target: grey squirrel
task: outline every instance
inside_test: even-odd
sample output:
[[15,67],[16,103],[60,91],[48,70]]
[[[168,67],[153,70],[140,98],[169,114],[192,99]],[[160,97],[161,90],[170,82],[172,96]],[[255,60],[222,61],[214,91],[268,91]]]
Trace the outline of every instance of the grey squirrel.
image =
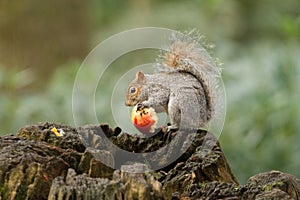
[[171,124],[167,129],[194,129],[205,128],[208,123],[213,117],[215,109],[215,98],[214,88],[217,87],[215,79],[221,76],[221,71],[207,52],[198,39],[180,33],[171,37],[169,47],[162,51],[156,65],[158,71],[153,74],[145,74],[140,71],[136,73],[136,78],[130,83],[126,94],[125,106],[133,106],[137,105],[138,109],[145,107],[150,107],[154,108],[156,112],[166,112],[170,118]]

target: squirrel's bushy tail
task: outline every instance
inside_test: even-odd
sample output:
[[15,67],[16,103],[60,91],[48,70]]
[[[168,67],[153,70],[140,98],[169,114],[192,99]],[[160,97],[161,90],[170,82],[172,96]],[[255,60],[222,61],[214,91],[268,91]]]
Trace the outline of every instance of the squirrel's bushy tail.
[[195,76],[200,82],[204,90],[206,96],[208,112],[207,119],[208,121],[214,116],[216,108],[217,103],[216,102],[217,96],[216,92],[218,87],[218,79],[221,75],[221,69],[218,65],[216,61],[211,57],[207,51],[207,45],[201,41],[201,37],[197,33],[195,37],[195,30],[187,34],[179,33],[172,35],[169,46],[162,50],[160,55],[157,61],[157,70],[167,72],[177,71],[189,73]]

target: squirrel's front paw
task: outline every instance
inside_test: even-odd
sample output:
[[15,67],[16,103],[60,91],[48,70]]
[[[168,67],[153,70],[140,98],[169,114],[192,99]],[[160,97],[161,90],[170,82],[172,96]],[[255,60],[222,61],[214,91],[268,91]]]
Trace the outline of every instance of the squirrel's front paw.
[[137,106],[137,110],[135,111],[141,111],[145,108],[148,108],[148,106],[147,106],[142,103],[138,103]]

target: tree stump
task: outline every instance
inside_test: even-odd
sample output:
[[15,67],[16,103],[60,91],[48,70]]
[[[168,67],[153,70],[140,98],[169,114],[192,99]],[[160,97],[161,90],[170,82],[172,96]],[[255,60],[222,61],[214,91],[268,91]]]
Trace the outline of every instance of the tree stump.
[[[246,185],[239,185],[229,166],[218,142],[214,135],[206,131],[190,132],[168,132],[160,130],[157,134],[149,138],[140,138],[122,132],[120,128],[111,129],[107,124],[91,125],[75,128],[65,125],[45,122],[24,127],[19,130],[16,136],[6,136],[0,137],[0,200],[29,199],[49,199],[53,200],[72,199],[193,199],[299,199],[300,189],[300,180],[291,175],[275,171],[268,172],[256,175],[250,178]],[[162,148],[169,144],[171,146],[159,154],[161,158],[152,158],[153,160],[157,159],[163,162],[171,156],[174,149],[181,154],[174,162],[155,171],[146,163],[133,162],[127,163],[120,162],[121,158],[117,156],[117,151],[107,151],[104,147],[115,145],[129,152],[146,153]],[[179,133],[184,135],[186,141],[175,140]],[[58,137],[53,133],[53,127],[62,132]],[[96,155],[100,155],[108,165],[103,164]]]

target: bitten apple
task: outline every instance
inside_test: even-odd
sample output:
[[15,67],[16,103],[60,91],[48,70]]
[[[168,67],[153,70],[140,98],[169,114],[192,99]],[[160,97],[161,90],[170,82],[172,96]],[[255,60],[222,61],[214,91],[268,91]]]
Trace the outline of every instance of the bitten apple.
[[151,108],[138,108],[137,104],[133,109],[131,114],[132,122],[134,125],[141,133],[146,134],[154,133],[158,119],[157,115],[154,109],[150,107]]

